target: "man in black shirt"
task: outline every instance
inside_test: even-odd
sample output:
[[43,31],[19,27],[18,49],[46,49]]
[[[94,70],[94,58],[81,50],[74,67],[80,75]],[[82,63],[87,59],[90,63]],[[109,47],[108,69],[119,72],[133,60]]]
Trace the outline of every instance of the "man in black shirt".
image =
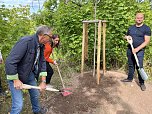
[[[128,45],[127,54],[129,70],[127,79],[124,79],[123,82],[132,82],[134,73],[135,71],[135,66],[136,64],[136,69],[138,69],[133,53],[136,53],[138,58],[140,67],[142,68],[143,66],[144,52],[145,48],[149,43],[150,41],[151,31],[150,27],[146,26],[148,25],[143,24],[144,16],[144,14],[142,13],[137,13],[135,19],[135,24],[129,27],[129,28],[125,37],[126,40],[129,37],[127,36],[131,36],[131,37],[133,41],[133,45],[134,49],[132,50],[130,45]],[[144,81],[141,77],[141,76],[138,71],[138,77],[140,85],[142,91],[145,91],[146,89],[146,85],[145,87]]]

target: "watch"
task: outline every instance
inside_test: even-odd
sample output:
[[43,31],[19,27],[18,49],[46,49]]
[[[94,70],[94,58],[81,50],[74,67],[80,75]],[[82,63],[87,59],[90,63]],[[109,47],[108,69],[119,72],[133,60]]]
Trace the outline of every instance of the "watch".
[[46,80],[42,80],[41,82],[46,83]]

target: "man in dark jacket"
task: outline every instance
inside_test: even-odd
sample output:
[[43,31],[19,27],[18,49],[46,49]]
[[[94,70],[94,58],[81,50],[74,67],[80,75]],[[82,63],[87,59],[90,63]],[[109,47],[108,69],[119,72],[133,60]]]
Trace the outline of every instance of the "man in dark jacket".
[[[20,114],[22,110],[23,104],[22,86],[23,82],[25,84],[33,85],[31,86],[37,86],[36,79],[41,78],[39,87],[43,90],[46,88],[46,78],[47,74],[46,69],[46,64],[43,53],[43,44],[47,43],[51,38],[52,35],[51,28],[48,27],[44,25],[39,27],[38,27],[35,35],[31,36],[22,37],[15,45],[12,49],[9,55],[6,60],[5,64],[5,68],[8,82],[12,97],[12,108],[10,114]],[[35,89],[30,89],[29,91],[32,108],[34,114],[42,114],[42,113],[39,102],[39,91]]]

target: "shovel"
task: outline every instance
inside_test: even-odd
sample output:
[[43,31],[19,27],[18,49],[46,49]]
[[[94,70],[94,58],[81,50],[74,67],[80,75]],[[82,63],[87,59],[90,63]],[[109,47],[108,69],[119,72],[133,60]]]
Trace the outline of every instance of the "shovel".
[[[148,78],[147,74],[146,73],[143,68],[140,68],[139,61],[137,56],[135,52],[134,55],[138,68],[138,71],[141,76],[143,80],[147,80]],[[134,49],[133,44],[132,45],[133,41],[131,36],[129,36],[128,35],[127,40],[131,46],[132,50]]]

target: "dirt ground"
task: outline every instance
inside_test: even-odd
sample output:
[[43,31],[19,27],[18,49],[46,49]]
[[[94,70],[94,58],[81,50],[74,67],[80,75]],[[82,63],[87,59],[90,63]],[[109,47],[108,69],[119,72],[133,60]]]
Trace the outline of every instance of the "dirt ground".
[[[64,97],[61,93],[57,92],[47,92],[43,94],[41,94],[41,101],[42,107],[46,110],[47,114],[152,114],[152,84],[146,82],[147,91],[141,91],[140,87],[138,85],[138,81],[136,78],[133,82],[125,83],[120,81],[128,76],[124,73],[122,73],[114,71],[107,71],[105,75],[101,77],[100,83],[98,86],[96,83],[96,77],[92,77],[92,72],[86,72],[82,78],[80,74],[73,74],[71,80],[66,81],[64,80],[66,87],[68,87],[72,88],[72,94],[68,96]],[[7,114],[10,109],[11,104],[10,99],[10,97],[2,98],[0,96],[0,114]],[[25,95],[24,104],[24,108],[21,114],[32,114],[30,101],[28,95]],[[62,83],[60,82],[54,82],[57,83]],[[101,74],[102,76],[102,71]]]
[[107,71],[104,77],[102,75],[99,86],[96,83],[96,78],[92,76],[92,72],[85,73],[83,77],[79,75],[73,77],[69,86],[70,87],[72,88],[73,94],[72,94],[68,96],[64,97],[59,93],[52,93],[48,92],[43,96],[46,96],[42,100],[42,104],[45,109],[46,109],[47,113],[48,114],[152,114],[152,85],[148,83],[146,83],[147,90],[145,91],[141,91],[140,87],[138,85],[138,80],[135,79],[134,81],[130,83],[131,82],[125,83],[120,81],[128,76],[126,76],[126,74],[113,71]]

